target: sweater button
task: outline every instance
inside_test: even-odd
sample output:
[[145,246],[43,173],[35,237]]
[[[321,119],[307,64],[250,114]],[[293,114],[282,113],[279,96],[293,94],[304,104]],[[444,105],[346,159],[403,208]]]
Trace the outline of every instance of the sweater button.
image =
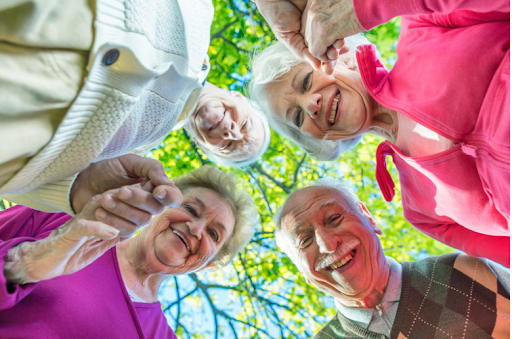
[[102,63],[106,66],[110,66],[115,63],[118,59],[120,54],[120,51],[117,49],[112,49],[108,51],[107,51],[104,56],[102,60]]

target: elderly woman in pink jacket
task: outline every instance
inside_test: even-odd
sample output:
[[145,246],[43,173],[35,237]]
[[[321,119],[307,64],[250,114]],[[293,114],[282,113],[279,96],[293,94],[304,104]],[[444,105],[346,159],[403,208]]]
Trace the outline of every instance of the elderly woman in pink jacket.
[[[391,156],[399,172],[405,218],[414,226],[435,239],[477,257],[486,257],[509,267],[510,123],[509,22],[509,1],[438,2],[427,0],[394,2],[392,7],[386,2],[371,0],[353,1],[337,0],[308,2],[309,12],[298,4],[293,12],[278,22],[269,9],[271,4],[291,4],[287,1],[261,2],[257,4],[277,34],[285,43],[278,43],[264,50],[254,61],[251,89],[253,97],[263,105],[274,128],[304,148],[319,160],[332,160],[358,142],[368,132],[386,139],[377,149],[377,179],[386,200],[390,201],[394,195],[394,184],[386,168],[386,156]],[[397,62],[389,72],[379,59],[374,46],[356,41],[362,37],[342,38],[365,29],[369,29],[402,14],[402,29],[397,48]],[[300,20],[302,14],[305,42],[297,32],[299,25],[287,31],[286,21]],[[285,44],[295,48],[294,54],[286,48]],[[319,70],[320,59],[325,73]],[[303,43],[309,43],[309,51]]]

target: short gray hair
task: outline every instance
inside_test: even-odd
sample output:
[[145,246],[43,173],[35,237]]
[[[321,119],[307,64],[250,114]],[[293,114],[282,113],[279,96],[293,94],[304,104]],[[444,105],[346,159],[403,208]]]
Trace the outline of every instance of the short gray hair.
[[[253,154],[248,158],[243,160],[239,160],[230,158],[225,158],[221,157],[210,151],[204,147],[202,147],[201,143],[197,142],[198,145],[208,158],[211,161],[222,166],[239,168],[243,167],[248,166],[253,163],[260,159],[266,151],[270,143],[270,139],[271,135],[268,121],[266,115],[263,113],[258,104],[251,100],[249,104],[254,114],[259,120],[263,127],[264,132],[263,141],[261,147]],[[193,137],[197,138],[195,131],[189,124],[188,121],[184,127],[188,133],[190,133]]]
[[360,200],[349,185],[346,184],[339,180],[332,177],[325,177],[317,180],[311,184],[296,190],[291,193],[287,198],[283,204],[277,211],[274,217],[276,241],[281,242],[277,239],[281,239],[281,223],[282,211],[288,200],[293,194],[297,194],[302,190],[306,188],[313,187],[322,187],[334,189],[340,193],[350,209],[357,214],[361,214],[358,204]]
[[[284,123],[276,118],[267,105],[267,86],[286,74],[295,66],[307,62],[299,58],[288,49],[284,44],[278,42],[253,55],[252,68],[253,76],[248,86],[248,91],[252,100],[258,102],[265,112],[273,129],[307,151],[312,156],[318,160],[333,160],[359,143],[361,136],[343,140],[321,140],[303,134],[295,128]],[[370,43],[363,35],[359,34],[345,39],[345,45],[349,47],[348,54],[352,56],[357,64],[356,53],[357,47],[362,45]]]
[[239,251],[249,243],[254,233],[254,229],[258,223],[258,214],[252,198],[250,194],[246,192],[242,181],[238,179],[235,174],[224,172],[213,166],[204,166],[198,169],[193,170],[179,177],[173,179],[174,183],[180,190],[185,191],[186,189],[199,187],[213,190],[225,199],[232,209],[235,219],[235,223],[232,235],[227,240],[212,262],[216,264],[215,269],[223,267],[227,265]]

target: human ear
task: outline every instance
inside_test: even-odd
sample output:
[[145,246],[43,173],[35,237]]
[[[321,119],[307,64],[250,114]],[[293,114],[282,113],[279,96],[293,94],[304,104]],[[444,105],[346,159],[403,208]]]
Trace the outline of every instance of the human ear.
[[372,228],[375,232],[377,234],[382,235],[382,231],[373,218],[364,203],[360,202],[359,201],[359,206],[364,216],[369,222]]
[[351,55],[346,53],[340,55],[337,60],[337,63],[348,69],[353,70],[357,69],[356,68],[356,63],[355,58]]

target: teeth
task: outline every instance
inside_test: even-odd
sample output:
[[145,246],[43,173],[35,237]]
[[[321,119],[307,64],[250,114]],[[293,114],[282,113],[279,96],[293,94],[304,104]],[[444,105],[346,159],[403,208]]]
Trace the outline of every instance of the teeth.
[[353,258],[353,252],[350,252],[349,254],[338,262],[331,264],[330,267],[333,270],[338,268],[344,265],[348,262]]
[[178,232],[174,230],[173,231],[174,235],[175,234],[182,239],[185,244],[187,249],[190,251],[190,249],[189,245],[184,237]]
[[333,102],[329,119],[329,121],[332,125],[335,121],[336,112],[338,103],[340,99],[341,93],[339,92],[335,97],[333,100]]

